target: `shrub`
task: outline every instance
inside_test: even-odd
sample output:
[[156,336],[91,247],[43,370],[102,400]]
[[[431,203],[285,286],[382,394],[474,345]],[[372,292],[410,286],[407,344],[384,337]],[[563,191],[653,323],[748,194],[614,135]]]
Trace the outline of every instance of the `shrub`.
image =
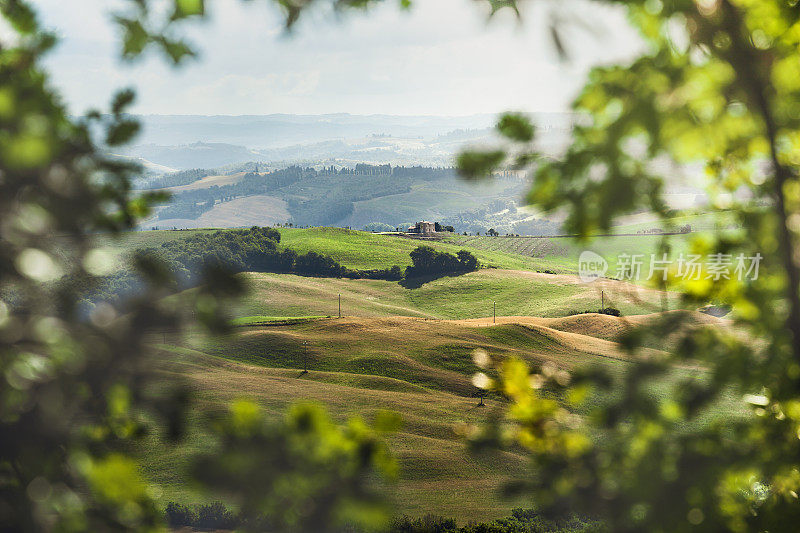
[[576,310],[571,310],[565,313],[565,316],[571,316],[581,314],[589,314],[594,313],[603,314],[620,317],[622,312],[618,309],[613,307],[607,307],[596,311],[590,310],[586,310],[582,311]]
[[226,529],[234,529],[239,525],[240,521],[234,513],[229,510],[220,502],[215,502],[208,505],[201,505],[198,510],[197,519],[193,526],[199,529],[209,530]]
[[444,517],[431,514],[428,514],[422,517],[413,518],[406,516],[396,518],[391,525],[390,529],[390,533],[444,533],[457,531],[457,525],[454,519]]
[[197,520],[197,514],[189,507],[173,502],[169,502],[165,511],[165,515],[168,526],[175,528],[186,526],[194,526]]

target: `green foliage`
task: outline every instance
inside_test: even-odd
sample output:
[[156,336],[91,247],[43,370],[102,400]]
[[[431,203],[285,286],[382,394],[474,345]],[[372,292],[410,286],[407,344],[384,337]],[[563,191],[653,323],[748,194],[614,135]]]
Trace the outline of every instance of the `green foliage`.
[[444,252],[440,252],[429,246],[419,246],[410,253],[413,265],[406,268],[405,277],[412,277],[433,274],[439,274],[459,272],[470,272],[478,269],[478,262],[476,257],[471,253],[465,250],[461,250],[455,255]]
[[[388,509],[384,506],[379,485],[363,482],[367,476],[396,476],[396,464],[377,431],[358,418],[353,418],[343,427],[335,426],[322,409],[312,405],[297,405],[287,415],[285,421],[277,424],[268,420],[255,404],[241,401],[233,404],[228,414],[216,422],[215,429],[221,440],[219,448],[197,460],[194,478],[215,490],[223,489],[238,505],[243,523],[256,522],[265,516],[274,531],[340,531],[347,525],[371,529],[386,524]],[[384,421],[379,426],[387,427]]]
[[429,514],[422,517],[414,518],[405,516],[394,519],[388,533],[583,533],[603,531],[602,525],[594,521],[584,520],[577,518],[562,519],[555,521],[546,520],[533,510],[519,509],[513,509],[511,516],[488,523],[470,524],[463,527],[458,527],[454,519]]
[[209,265],[222,266],[232,272],[279,272],[324,277],[345,277],[353,279],[383,279],[396,281],[402,278],[402,272],[399,266],[380,269],[369,269],[357,270],[346,268],[329,256],[312,251],[300,254],[291,249],[278,250],[281,236],[277,229],[262,227],[253,227],[245,230],[223,230],[192,235],[184,239],[177,239],[162,244],[159,248],[146,250],[141,253],[157,255],[169,263],[184,287],[195,285],[197,281],[197,274]]
[[[542,511],[555,514],[571,511],[599,517],[614,531],[790,531],[798,516],[796,495],[800,487],[797,447],[800,395],[800,272],[797,265],[800,199],[796,158],[800,77],[795,58],[800,41],[800,11],[779,0],[691,2],[606,1],[623,6],[647,43],[642,54],[629,63],[595,68],[574,106],[577,117],[571,146],[561,158],[528,166],[535,178],[528,200],[545,211],[566,213],[565,230],[585,238],[610,230],[617,217],[644,209],[665,218],[671,215],[661,195],[666,178],[655,173],[654,159],[704,163],[712,209],[721,208],[743,232],[715,231],[713,235],[689,239],[691,253],[763,255],[761,275],[715,279],[705,271],[696,279],[684,279],[672,272],[666,286],[682,292],[685,305],[729,305],[738,334],[714,328],[686,328],[680,315],[666,313],[660,322],[632,330],[622,341],[637,364],[632,365],[622,387],[611,390],[603,372],[581,371],[571,376],[551,367],[532,374],[523,363],[508,363],[492,368],[498,373],[490,384],[512,400],[507,415],[515,424],[499,433],[488,428],[475,442],[498,441],[527,448],[537,474],[517,489],[532,496]],[[740,396],[750,415],[732,420],[717,412],[724,394]],[[710,380],[668,380],[669,371],[681,365],[699,365],[712,375]],[[664,359],[649,358],[641,346],[663,345],[670,338],[671,355]],[[510,144],[505,152],[517,151],[516,160],[538,160],[527,145]],[[557,404],[539,389],[545,384],[569,399],[568,409]],[[587,417],[574,414],[592,404]]]
[[[0,122],[4,136],[0,153],[0,250],[0,435],[0,529],[12,531],[51,530],[65,531],[155,529],[161,520],[148,487],[125,450],[128,443],[141,438],[146,429],[145,416],[166,426],[171,437],[179,437],[186,394],[178,388],[157,394],[140,386],[152,365],[143,337],[154,328],[178,328],[182,322],[181,311],[161,304],[160,299],[173,291],[158,265],[144,260],[133,267],[144,283],[125,312],[105,304],[84,315],[76,304],[80,287],[93,285],[108,266],[103,249],[93,246],[90,235],[103,232],[112,236],[129,229],[148,211],[154,195],[131,199],[128,178],[139,170],[136,166],[107,158],[94,145],[91,132],[101,130],[110,141],[121,141],[137,129],[123,114],[133,98],[129,91],[118,94],[106,119],[95,111],[79,121],[70,119],[40,65],[42,53],[52,45],[52,37],[40,30],[32,12],[25,2],[0,2],[0,12],[19,33],[9,38],[14,44],[0,50]],[[212,281],[196,297],[205,301],[203,317],[211,326],[221,320],[217,297],[227,291]],[[73,279],[75,283],[54,283],[62,279]]]
[[457,160],[457,165],[459,172],[465,179],[473,180],[486,177],[502,163],[506,157],[506,153],[501,150],[491,150],[487,151],[478,151],[464,152],[458,155]]
[[[153,332],[176,336],[189,321],[216,332],[227,331],[226,297],[241,294],[241,284],[221,262],[204,261],[197,291],[177,296],[180,284],[165,262],[151,254],[138,255],[128,269],[138,285],[123,307],[107,300],[84,308],[80,296],[100,284],[117,266],[109,247],[97,245],[98,234],[109,241],[134,228],[164,194],[131,195],[130,178],[142,170],[136,165],[104,155],[93,136],[98,135],[110,146],[122,145],[136,134],[139,125],[124,113],[133,100],[132,90],[118,93],[107,116],[96,110],[77,120],[68,115],[42,66],[42,56],[55,42],[53,36],[41,30],[31,7],[21,0],[0,1],[0,13],[7,24],[0,59],[0,355],[0,531],[145,531],[162,529],[163,518],[130,450],[156,425],[166,440],[177,441],[183,436],[186,410],[191,399],[189,391],[173,378],[163,384],[147,340]],[[218,427],[220,439],[253,439],[281,445],[283,454],[294,461],[278,465],[292,486],[280,496],[286,510],[298,508],[294,498],[335,491],[325,510],[330,524],[363,517],[360,496],[372,497],[374,478],[368,484],[361,474],[391,470],[392,462],[384,446],[368,426],[355,420],[340,430],[318,410],[299,407],[283,425],[270,426],[271,435],[259,434],[258,423],[243,414],[239,403],[233,416]],[[136,57],[150,44],[161,45],[176,63],[192,53],[179,39],[152,33],[155,21],[147,21],[149,2],[133,1],[134,13],[119,17],[125,56]],[[225,526],[225,516],[214,506],[199,511],[198,521],[209,519],[211,527]],[[263,447],[250,449],[251,455],[223,455],[226,462],[269,460]],[[202,13],[202,2],[176,2],[178,17]],[[208,456],[205,473],[222,473],[232,466]],[[379,509],[370,507],[372,523],[380,523]],[[301,512],[292,519],[308,520]],[[314,473],[302,468],[316,464]]]
[[520,114],[507,113],[501,117],[497,125],[498,131],[505,137],[510,140],[520,142],[529,142],[533,140],[535,132],[534,127],[528,118]]

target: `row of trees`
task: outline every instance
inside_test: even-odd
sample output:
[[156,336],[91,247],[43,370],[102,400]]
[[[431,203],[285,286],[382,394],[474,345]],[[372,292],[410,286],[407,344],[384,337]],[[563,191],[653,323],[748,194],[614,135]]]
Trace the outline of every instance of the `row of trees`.
[[[601,528],[600,522],[571,517],[555,520],[547,520],[533,509],[512,509],[511,515],[488,523],[471,523],[460,528],[456,519],[430,514],[419,517],[402,516],[393,519],[386,533],[583,533],[598,532]],[[230,510],[220,502],[195,506],[189,506],[171,502],[166,506],[165,517],[168,525],[175,529],[187,527],[205,531],[242,529],[252,531],[273,531],[275,527],[266,516],[255,520],[250,517],[240,515]]]
[[159,178],[153,179],[145,184],[147,189],[157,189],[180,186],[189,184],[208,176],[212,175],[212,171],[205,169],[188,169],[186,170],[165,174]]
[[[479,265],[476,257],[468,251],[459,251],[457,255],[437,251],[428,246],[420,246],[410,253],[413,265],[403,269],[397,265],[379,269],[352,269],[342,265],[330,256],[313,251],[299,253],[289,248],[279,249],[280,233],[273,228],[253,227],[249,229],[225,230],[195,234],[186,238],[168,242],[157,247],[138,250],[135,254],[141,259],[162,262],[176,275],[178,289],[183,289],[198,285],[208,269],[224,269],[230,272],[253,272],[292,273],[306,276],[397,281],[405,278],[434,274],[466,272],[476,270]],[[61,280],[59,284],[83,287],[80,301],[86,305],[87,312],[96,302],[120,302],[137,293],[143,286],[143,279],[133,270],[126,269],[90,285],[81,284],[71,276]]]

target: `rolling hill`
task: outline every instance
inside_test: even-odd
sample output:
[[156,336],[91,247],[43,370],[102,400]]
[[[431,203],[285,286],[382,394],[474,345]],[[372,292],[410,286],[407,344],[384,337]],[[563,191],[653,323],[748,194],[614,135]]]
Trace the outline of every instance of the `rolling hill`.
[[[527,474],[527,464],[523,456],[508,452],[471,455],[457,429],[465,424],[477,424],[494,414],[503,401],[489,397],[486,408],[477,406],[476,390],[470,379],[476,368],[471,360],[474,348],[485,348],[493,358],[519,357],[536,366],[549,362],[564,370],[588,364],[601,364],[619,376],[631,362],[613,341],[565,329],[583,330],[583,326],[558,324],[556,320],[529,317],[499,317],[497,326],[487,322],[491,319],[448,321],[403,317],[370,318],[349,317],[296,320],[292,322],[239,327],[230,337],[210,339],[195,335],[180,345],[157,344],[166,374],[187,381],[200,402],[192,417],[194,426],[204,414],[220,410],[226,401],[242,397],[255,399],[276,417],[299,398],[324,404],[336,420],[343,421],[356,413],[369,419],[381,408],[400,412],[404,421],[402,429],[388,439],[401,464],[401,474],[394,491],[396,512],[419,515],[430,512],[459,517],[459,521],[483,521],[503,516],[515,505],[531,505],[527,502],[503,499],[499,494],[504,484]],[[145,474],[162,488],[162,501],[199,502],[207,498],[186,486],[181,476],[193,453],[208,446],[201,431],[193,429],[187,444],[144,455]],[[625,319],[595,315],[583,317],[587,333],[607,332],[608,321],[619,322]],[[697,376],[697,368],[675,368],[676,376]],[[151,452],[155,442],[145,444]]]
[[[279,417],[295,401],[321,402],[338,422],[357,414],[369,419],[380,409],[396,410],[404,420],[402,429],[388,438],[402,470],[393,492],[395,512],[419,516],[429,512],[458,518],[460,522],[489,520],[508,514],[511,508],[532,503],[502,498],[503,485],[528,474],[525,456],[508,452],[473,455],[458,430],[481,422],[502,410],[502,398],[490,396],[480,408],[471,379],[476,369],[471,356],[476,348],[485,348],[493,358],[519,357],[535,367],[548,363],[566,371],[588,365],[603,365],[616,380],[636,361],[614,341],[633,326],[646,324],[661,317],[662,292],[604,278],[588,285],[580,282],[569,263],[572,251],[554,243],[540,245],[534,257],[514,248],[490,247],[503,238],[427,241],[334,228],[281,228],[281,247],[327,254],[351,268],[383,268],[392,264],[409,265],[409,252],[423,242],[440,250],[452,252],[464,248],[475,252],[486,267],[467,274],[400,281],[307,277],[290,274],[240,273],[250,290],[247,295],[227,306],[236,326],[229,336],[209,337],[195,330],[179,340],[155,335],[150,341],[158,359],[156,370],[172,382],[185,382],[198,402],[190,414],[188,439],[178,446],[165,446],[154,433],[140,447],[145,476],[158,487],[161,502],[202,503],[214,498],[186,485],[186,471],[193,455],[214,446],[213,438],[203,431],[201,421],[224,408],[227,401],[243,397],[257,400],[272,416]],[[207,230],[136,232],[115,244],[123,250],[156,245]],[[689,362],[672,368],[671,380],[705,379],[703,369]],[[727,321],[682,310],[694,326],[727,327]],[[625,316],[572,313],[599,308],[599,292]],[[652,343],[639,354],[658,356],[665,343]],[[536,272],[552,265],[561,265],[558,273]],[[666,295],[671,308],[680,306],[675,294]],[[666,394],[666,387],[653,387],[653,395]]]

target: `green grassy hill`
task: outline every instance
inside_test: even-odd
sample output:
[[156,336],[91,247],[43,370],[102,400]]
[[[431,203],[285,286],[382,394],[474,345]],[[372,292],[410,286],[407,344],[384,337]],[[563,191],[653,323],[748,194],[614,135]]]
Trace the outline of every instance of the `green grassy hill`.
[[[576,283],[577,278],[571,275],[553,275],[522,271],[483,269],[476,272],[433,279],[418,286],[379,280],[358,280],[304,277],[286,274],[249,273],[242,276],[250,284],[251,292],[232,308],[233,315],[240,317],[259,315],[274,317],[333,316],[338,315],[338,295],[341,295],[342,315],[368,317],[407,316],[452,319],[492,316],[494,304],[498,315],[525,315],[554,317],[600,308],[600,290],[604,291],[607,304],[617,306],[625,315],[653,312],[661,309],[660,293],[611,281],[598,282],[588,285]],[[670,308],[678,306],[677,295],[670,295]]]
[[[356,413],[369,419],[381,408],[401,413],[404,421],[402,429],[388,440],[401,465],[401,474],[394,491],[396,512],[419,515],[431,512],[458,517],[462,523],[470,520],[483,521],[502,516],[524,502],[504,500],[499,494],[504,484],[527,473],[525,457],[512,453],[470,454],[456,429],[464,424],[478,424],[501,408],[500,399],[488,398],[486,407],[478,407],[471,375],[477,370],[472,361],[472,351],[481,346],[494,358],[519,357],[535,365],[549,361],[564,369],[591,363],[603,364],[617,376],[630,363],[616,345],[606,339],[576,333],[572,324],[553,323],[559,330],[535,320],[508,320],[491,328],[484,323],[392,317],[386,318],[301,319],[289,324],[241,327],[228,337],[211,339],[195,334],[180,345],[156,345],[169,379],[184,378],[199,402],[191,415],[189,441],[180,446],[164,448],[150,440],[142,445],[145,475],[160,487],[162,501],[199,502],[208,499],[184,483],[184,473],[193,454],[214,445],[198,428],[202,415],[219,411],[228,400],[244,397],[255,399],[277,418],[292,403],[302,399],[325,404],[336,420],[343,421]],[[307,365],[309,373],[300,372]]]
[[[613,275],[617,256],[624,253],[649,255],[656,252],[663,236],[655,235],[613,236],[596,238],[585,243],[580,243],[571,238],[554,238],[467,236],[456,234],[439,234],[436,240],[423,240],[401,236],[377,234],[340,228],[320,227],[307,229],[293,228],[280,228],[282,248],[291,248],[300,253],[313,251],[330,256],[350,269],[369,269],[384,268],[396,265],[403,267],[411,264],[409,253],[418,246],[427,245],[452,254],[463,248],[474,253],[484,267],[503,269],[538,271],[549,270],[559,273],[575,273],[578,257],[583,250],[593,250],[607,259],[611,268],[609,273]],[[127,249],[157,246],[165,242],[182,239],[198,232],[219,231],[211,229],[192,230],[162,230],[133,232],[110,244]],[[673,256],[688,250],[692,239],[699,235],[693,234],[668,236]]]
[[[381,408],[401,413],[405,426],[388,440],[400,461],[401,473],[394,492],[396,512],[416,515],[431,513],[457,517],[460,522],[488,520],[508,514],[511,507],[531,504],[501,498],[502,485],[527,473],[525,457],[508,452],[473,457],[455,428],[479,423],[502,408],[499,398],[489,398],[487,407],[478,407],[471,376],[476,371],[471,353],[480,346],[497,358],[516,356],[536,365],[549,361],[566,370],[588,364],[602,364],[618,377],[631,363],[613,339],[627,327],[625,320],[604,315],[567,316],[573,312],[599,308],[601,289],[607,302],[629,316],[660,311],[662,296],[658,291],[609,280],[580,284],[570,263],[573,250],[545,242],[539,257],[532,257],[519,248],[495,249],[490,245],[513,242],[498,238],[462,239],[453,235],[450,242],[429,242],[439,250],[454,252],[463,248],[474,251],[484,265],[495,266],[462,275],[418,279],[399,282],[306,277],[288,274],[240,273],[250,288],[249,294],[228,308],[237,326],[231,336],[210,339],[195,332],[179,342],[164,343],[161,337],[151,339],[160,360],[160,371],[171,380],[185,380],[198,401],[189,418],[189,440],[178,446],[163,446],[152,436],[141,447],[145,475],[158,486],[161,502],[199,503],[220,498],[195,492],[185,481],[185,472],[194,453],[214,447],[213,439],[201,430],[200,419],[223,408],[228,401],[243,397],[255,399],[277,418],[294,402],[309,400],[324,404],[336,420],[343,421],[356,413],[368,418]],[[375,268],[410,264],[409,252],[424,241],[341,229],[319,228],[311,229],[281,229],[282,247],[328,254],[350,268]],[[195,233],[191,231],[155,231],[130,234],[118,246],[124,249],[152,246]],[[697,375],[701,370],[677,368],[676,375]],[[554,269],[563,273],[547,274],[535,270]],[[343,318],[337,318],[340,294]],[[670,294],[670,308],[679,304]],[[496,308],[497,324],[491,317]]]
[[193,454],[214,445],[209,436],[198,429],[200,420],[209,413],[219,412],[229,401],[244,397],[255,400],[276,418],[281,417],[292,403],[302,400],[324,404],[335,420],[344,423],[349,416],[358,415],[370,420],[379,409],[388,409],[402,414],[404,427],[387,439],[401,466],[400,476],[392,491],[393,507],[398,514],[423,515],[431,512],[459,517],[459,521],[485,520],[506,515],[518,502],[505,500],[499,495],[503,484],[526,472],[526,462],[523,457],[508,452],[473,456],[454,429],[460,424],[481,423],[498,405],[490,399],[487,407],[477,407],[477,399],[412,384],[406,381],[363,374],[314,370],[301,376],[298,369],[278,369],[244,364],[195,353],[176,353],[174,348],[163,356],[175,361],[169,365],[170,377],[183,379],[194,393],[197,403],[190,416],[190,431],[187,441],[179,446],[162,446],[152,438],[141,445],[144,475],[158,486],[161,502],[201,503],[221,498],[199,493],[186,483],[185,474]]
[[294,249],[299,252],[315,251],[329,255],[344,265],[353,268],[382,268],[393,265],[407,266],[411,264],[409,253],[415,248],[421,245],[428,245],[445,252],[454,253],[461,249],[468,249],[477,256],[482,265],[505,269],[536,270],[556,268],[559,263],[556,257],[547,257],[535,258],[508,251],[495,251],[470,246],[466,243],[443,241],[430,241],[391,235],[386,235],[336,228],[286,229],[281,227],[282,245]]
[[[555,269],[562,272],[574,271],[575,267],[568,264],[556,254],[546,257],[535,258],[510,251],[495,251],[473,246],[467,242],[422,240],[392,235],[373,234],[369,232],[327,227],[305,228],[278,228],[281,234],[280,248],[291,248],[300,253],[312,251],[330,256],[350,269],[370,269],[390,267],[396,265],[403,267],[411,264],[409,253],[419,245],[430,245],[438,250],[453,253],[466,248],[475,254],[483,266],[506,269],[532,270]],[[164,243],[186,238],[197,233],[219,231],[215,229],[196,229],[192,230],[152,230],[126,233],[119,241],[101,237],[101,243],[128,250],[159,246]]]
[[[608,276],[614,276],[618,262],[618,257],[624,254],[642,254],[647,267],[652,253],[661,256],[659,251],[662,241],[665,237],[671,248],[670,257],[677,258],[680,253],[688,253],[692,240],[699,235],[692,233],[680,235],[623,235],[596,237],[583,243],[569,237],[553,237],[549,238],[500,236],[496,237],[480,236],[447,235],[441,238],[444,243],[492,253],[519,255],[530,257],[535,261],[545,261],[558,271],[576,271],[579,255],[585,250],[591,250],[605,258],[609,264]],[[645,269],[644,276],[649,273]]]

